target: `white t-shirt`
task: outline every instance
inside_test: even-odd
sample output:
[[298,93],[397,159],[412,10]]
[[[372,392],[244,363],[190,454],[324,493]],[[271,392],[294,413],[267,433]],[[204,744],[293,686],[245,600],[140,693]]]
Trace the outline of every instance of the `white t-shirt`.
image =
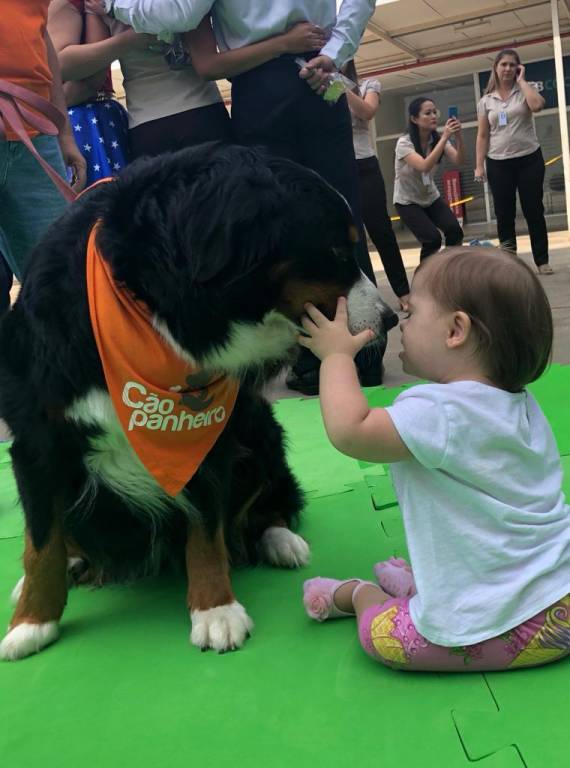
[[222,101],[216,83],[206,81],[198,75],[192,67],[172,71],[161,53],[137,50],[129,52],[119,59],[123,74],[127,108],[129,119],[129,128],[133,128],[144,123],[209,105]]
[[[409,134],[406,134],[398,139],[395,151],[395,178],[393,202],[404,205],[416,204],[426,208],[431,205],[441,196],[434,181],[434,177],[437,169],[437,162],[428,174],[416,170],[406,163],[405,157],[416,150]],[[434,141],[429,144],[428,153],[433,149]]]
[[[375,152],[372,143],[370,133],[370,121],[358,117],[351,113],[355,156],[357,160],[364,159],[374,156]],[[371,91],[380,95],[381,91],[381,85],[379,81],[375,79],[366,79],[359,86],[360,95],[365,98],[367,92]]]
[[[120,59],[130,129],[144,123],[213,104],[222,100],[216,85],[201,78],[191,66],[178,70],[171,70],[166,62],[162,53],[150,50],[138,50],[134,49],[124,54]],[[126,29],[125,25],[115,20],[110,20],[108,25],[112,35],[117,35]]]
[[529,619],[570,592],[570,511],[561,489],[562,471],[556,443],[547,420],[530,392],[510,393],[474,381],[414,386],[400,395],[388,410],[395,427],[414,458],[391,465],[391,474],[402,512],[417,593],[410,601],[410,614],[419,632],[432,642],[444,646],[470,645],[493,638]]

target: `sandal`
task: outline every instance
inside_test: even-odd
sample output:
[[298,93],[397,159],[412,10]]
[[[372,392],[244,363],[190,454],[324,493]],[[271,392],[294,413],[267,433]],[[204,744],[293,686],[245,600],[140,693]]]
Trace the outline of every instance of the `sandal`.
[[350,582],[356,582],[357,586],[365,582],[360,579],[353,579],[339,580],[323,577],[315,577],[304,582],[303,587],[303,602],[307,613],[310,618],[320,622],[333,618],[354,617],[355,611],[347,612],[343,611],[336,606],[334,602],[334,595],[341,586]]
[[549,275],[554,274],[554,271],[550,264],[544,264],[539,266],[538,265],[537,270],[538,274],[545,275]]
[[393,597],[402,598],[412,597],[417,591],[412,571],[407,561],[401,558],[391,557],[389,560],[380,562],[375,565],[373,569],[379,586],[388,594]]

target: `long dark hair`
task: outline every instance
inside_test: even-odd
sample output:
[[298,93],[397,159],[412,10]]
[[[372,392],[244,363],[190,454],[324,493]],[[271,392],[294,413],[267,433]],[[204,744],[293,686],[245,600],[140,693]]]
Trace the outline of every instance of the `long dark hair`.
[[[421,143],[418,125],[410,119],[413,117],[417,118],[421,110],[422,104],[428,101],[434,103],[433,100],[427,97],[422,96],[413,100],[409,105],[408,110],[409,120],[408,131],[416,152],[425,157]],[[440,134],[435,130],[431,132],[431,140],[434,146],[440,140]],[[442,156],[438,162],[441,162],[443,155]]]
[[498,65],[503,58],[507,56],[510,56],[514,58],[519,67],[521,64],[521,60],[519,55],[516,50],[510,49],[504,49],[499,52],[495,58],[492,71],[486,88],[484,93],[487,94],[494,92],[497,87],[498,79],[496,70]]

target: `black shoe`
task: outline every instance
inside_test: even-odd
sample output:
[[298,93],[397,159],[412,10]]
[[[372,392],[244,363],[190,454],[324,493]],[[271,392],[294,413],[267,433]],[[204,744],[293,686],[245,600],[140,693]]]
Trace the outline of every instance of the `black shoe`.
[[319,367],[302,372],[304,373],[297,373],[293,370],[291,370],[286,379],[286,386],[290,389],[301,393],[307,396],[314,396],[319,394]]
[[358,375],[360,383],[362,387],[369,387],[378,386],[382,384],[385,371],[383,364],[376,364],[375,366],[362,369],[358,368]]
[[[286,386],[290,389],[301,393],[307,396],[315,396],[319,394],[319,369],[312,369],[299,374],[292,370],[288,375],[286,379]],[[357,366],[359,380],[362,387],[371,387],[381,385],[384,377],[384,365],[377,360],[374,360],[375,365]]]
[[378,386],[382,384],[385,371],[382,360],[386,349],[386,344],[361,350],[356,356],[355,361],[361,386],[366,387]]

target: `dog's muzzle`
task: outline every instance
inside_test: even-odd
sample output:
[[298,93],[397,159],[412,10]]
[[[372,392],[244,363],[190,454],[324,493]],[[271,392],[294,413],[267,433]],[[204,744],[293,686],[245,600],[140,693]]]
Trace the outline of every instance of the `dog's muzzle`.
[[383,316],[383,322],[386,333],[399,324],[399,318],[397,314],[388,306],[388,313]]
[[377,288],[362,272],[361,278],[350,290],[347,297],[348,325],[351,333],[356,334],[368,328],[372,329],[376,336],[375,343],[386,341],[386,335],[388,331],[398,325],[399,320],[397,315],[382,299]]

